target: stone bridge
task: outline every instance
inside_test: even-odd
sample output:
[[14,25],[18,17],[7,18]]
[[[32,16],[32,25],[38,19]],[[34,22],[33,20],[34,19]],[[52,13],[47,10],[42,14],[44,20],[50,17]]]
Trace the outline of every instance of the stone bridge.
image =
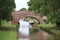
[[35,18],[40,22],[38,23],[43,23],[44,20],[42,20],[44,19],[32,11],[14,11],[12,14],[13,17],[12,22],[13,23],[18,23],[19,20],[25,17],[29,17],[27,16]]

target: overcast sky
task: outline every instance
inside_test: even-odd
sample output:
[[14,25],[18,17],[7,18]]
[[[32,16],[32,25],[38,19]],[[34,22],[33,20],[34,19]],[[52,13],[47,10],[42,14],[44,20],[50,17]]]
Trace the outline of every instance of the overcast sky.
[[15,10],[17,11],[23,8],[27,8],[28,10],[28,4],[26,3],[30,0],[15,0],[16,7]]

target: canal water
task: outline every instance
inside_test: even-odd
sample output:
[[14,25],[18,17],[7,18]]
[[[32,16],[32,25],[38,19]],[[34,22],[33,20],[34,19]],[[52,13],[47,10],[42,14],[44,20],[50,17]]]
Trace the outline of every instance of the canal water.
[[[30,30],[29,30],[29,27],[30,25],[29,25],[29,22],[26,22],[27,21],[21,20],[19,21],[20,24],[19,25],[20,27],[18,28],[18,40],[54,40],[54,38],[53,35],[51,35],[42,30],[39,30],[38,32],[35,33],[32,33],[30,34]],[[29,35],[30,34],[30,35]]]

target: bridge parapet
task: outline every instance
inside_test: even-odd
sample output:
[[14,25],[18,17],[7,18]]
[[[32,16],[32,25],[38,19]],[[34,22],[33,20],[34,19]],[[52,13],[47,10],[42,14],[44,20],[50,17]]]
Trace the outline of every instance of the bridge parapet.
[[18,23],[18,21],[24,17],[28,17],[28,16],[36,18],[38,21],[39,19],[39,23],[43,23],[43,21],[42,17],[41,17],[32,11],[15,11],[12,13],[12,17],[13,15],[12,23]]

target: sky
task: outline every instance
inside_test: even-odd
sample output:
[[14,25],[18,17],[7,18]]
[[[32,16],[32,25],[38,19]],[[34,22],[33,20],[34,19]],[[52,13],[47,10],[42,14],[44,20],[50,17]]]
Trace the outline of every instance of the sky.
[[16,7],[15,10],[18,11],[23,8],[29,9],[27,8],[29,7],[27,3],[29,0],[15,0]]

